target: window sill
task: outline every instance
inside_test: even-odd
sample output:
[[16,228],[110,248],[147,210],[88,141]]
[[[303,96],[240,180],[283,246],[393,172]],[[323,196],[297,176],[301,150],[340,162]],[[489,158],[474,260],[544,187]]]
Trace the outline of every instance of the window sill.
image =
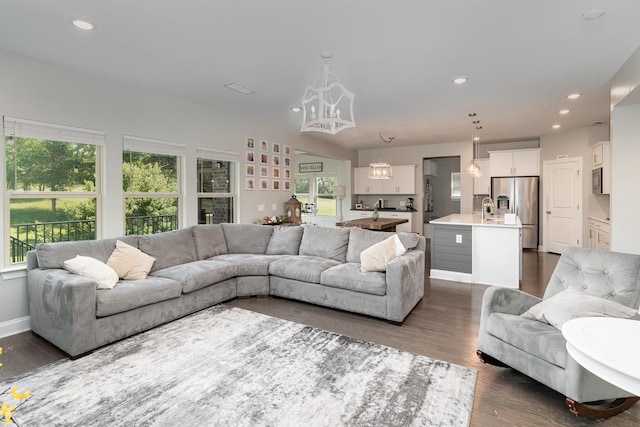
[[27,277],[26,265],[22,265],[17,267],[12,267],[6,268],[0,271],[1,276],[3,281]]

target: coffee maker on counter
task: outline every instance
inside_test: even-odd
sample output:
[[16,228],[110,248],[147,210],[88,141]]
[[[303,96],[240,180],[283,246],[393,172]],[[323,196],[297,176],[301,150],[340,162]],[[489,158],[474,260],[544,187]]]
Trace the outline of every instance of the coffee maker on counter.
[[414,208],[414,198],[410,197],[409,197],[405,203],[405,208],[408,210],[413,210]]

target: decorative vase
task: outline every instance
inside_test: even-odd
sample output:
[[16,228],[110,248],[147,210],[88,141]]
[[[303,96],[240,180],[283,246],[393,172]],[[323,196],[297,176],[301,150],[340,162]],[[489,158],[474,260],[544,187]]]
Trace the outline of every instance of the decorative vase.
[[379,217],[378,210],[376,209],[375,208],[373,212],[372,219],[373,221],[377,221]]

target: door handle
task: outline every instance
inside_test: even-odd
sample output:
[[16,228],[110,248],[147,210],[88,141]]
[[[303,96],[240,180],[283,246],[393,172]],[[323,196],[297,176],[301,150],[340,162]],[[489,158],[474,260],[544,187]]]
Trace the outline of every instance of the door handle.
[[547,214],[551,214],[551,211],[547,210],[546,213]]

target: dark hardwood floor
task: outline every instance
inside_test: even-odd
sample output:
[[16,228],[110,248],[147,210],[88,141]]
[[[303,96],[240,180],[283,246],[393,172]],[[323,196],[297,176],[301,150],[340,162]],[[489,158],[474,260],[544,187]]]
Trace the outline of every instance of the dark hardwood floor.
[[[237,299],[228,304],[370,341],[477,369],[478,375],[471,426],[589,426],[594,424],[609,426],[640,426],[640,403],[614,418],[600,422],[576,418],[566,410],[563,396],[511,369],[500,368],[481,363],[475,354],[482,296],[487,286],[425,279],[425,296],[400,327],[378,319],[278,298],[259,298]],[[0,370],[0,383],[7,378],[64,358],[63,354],[46,342],[30,333],[24,333],[0,339],[0,345],[5,351],[0,359],[4,366]],[[523,258],[523,278],[520,289],[538,296],[542,295],[558,259],[558,255],[525,251]]]

